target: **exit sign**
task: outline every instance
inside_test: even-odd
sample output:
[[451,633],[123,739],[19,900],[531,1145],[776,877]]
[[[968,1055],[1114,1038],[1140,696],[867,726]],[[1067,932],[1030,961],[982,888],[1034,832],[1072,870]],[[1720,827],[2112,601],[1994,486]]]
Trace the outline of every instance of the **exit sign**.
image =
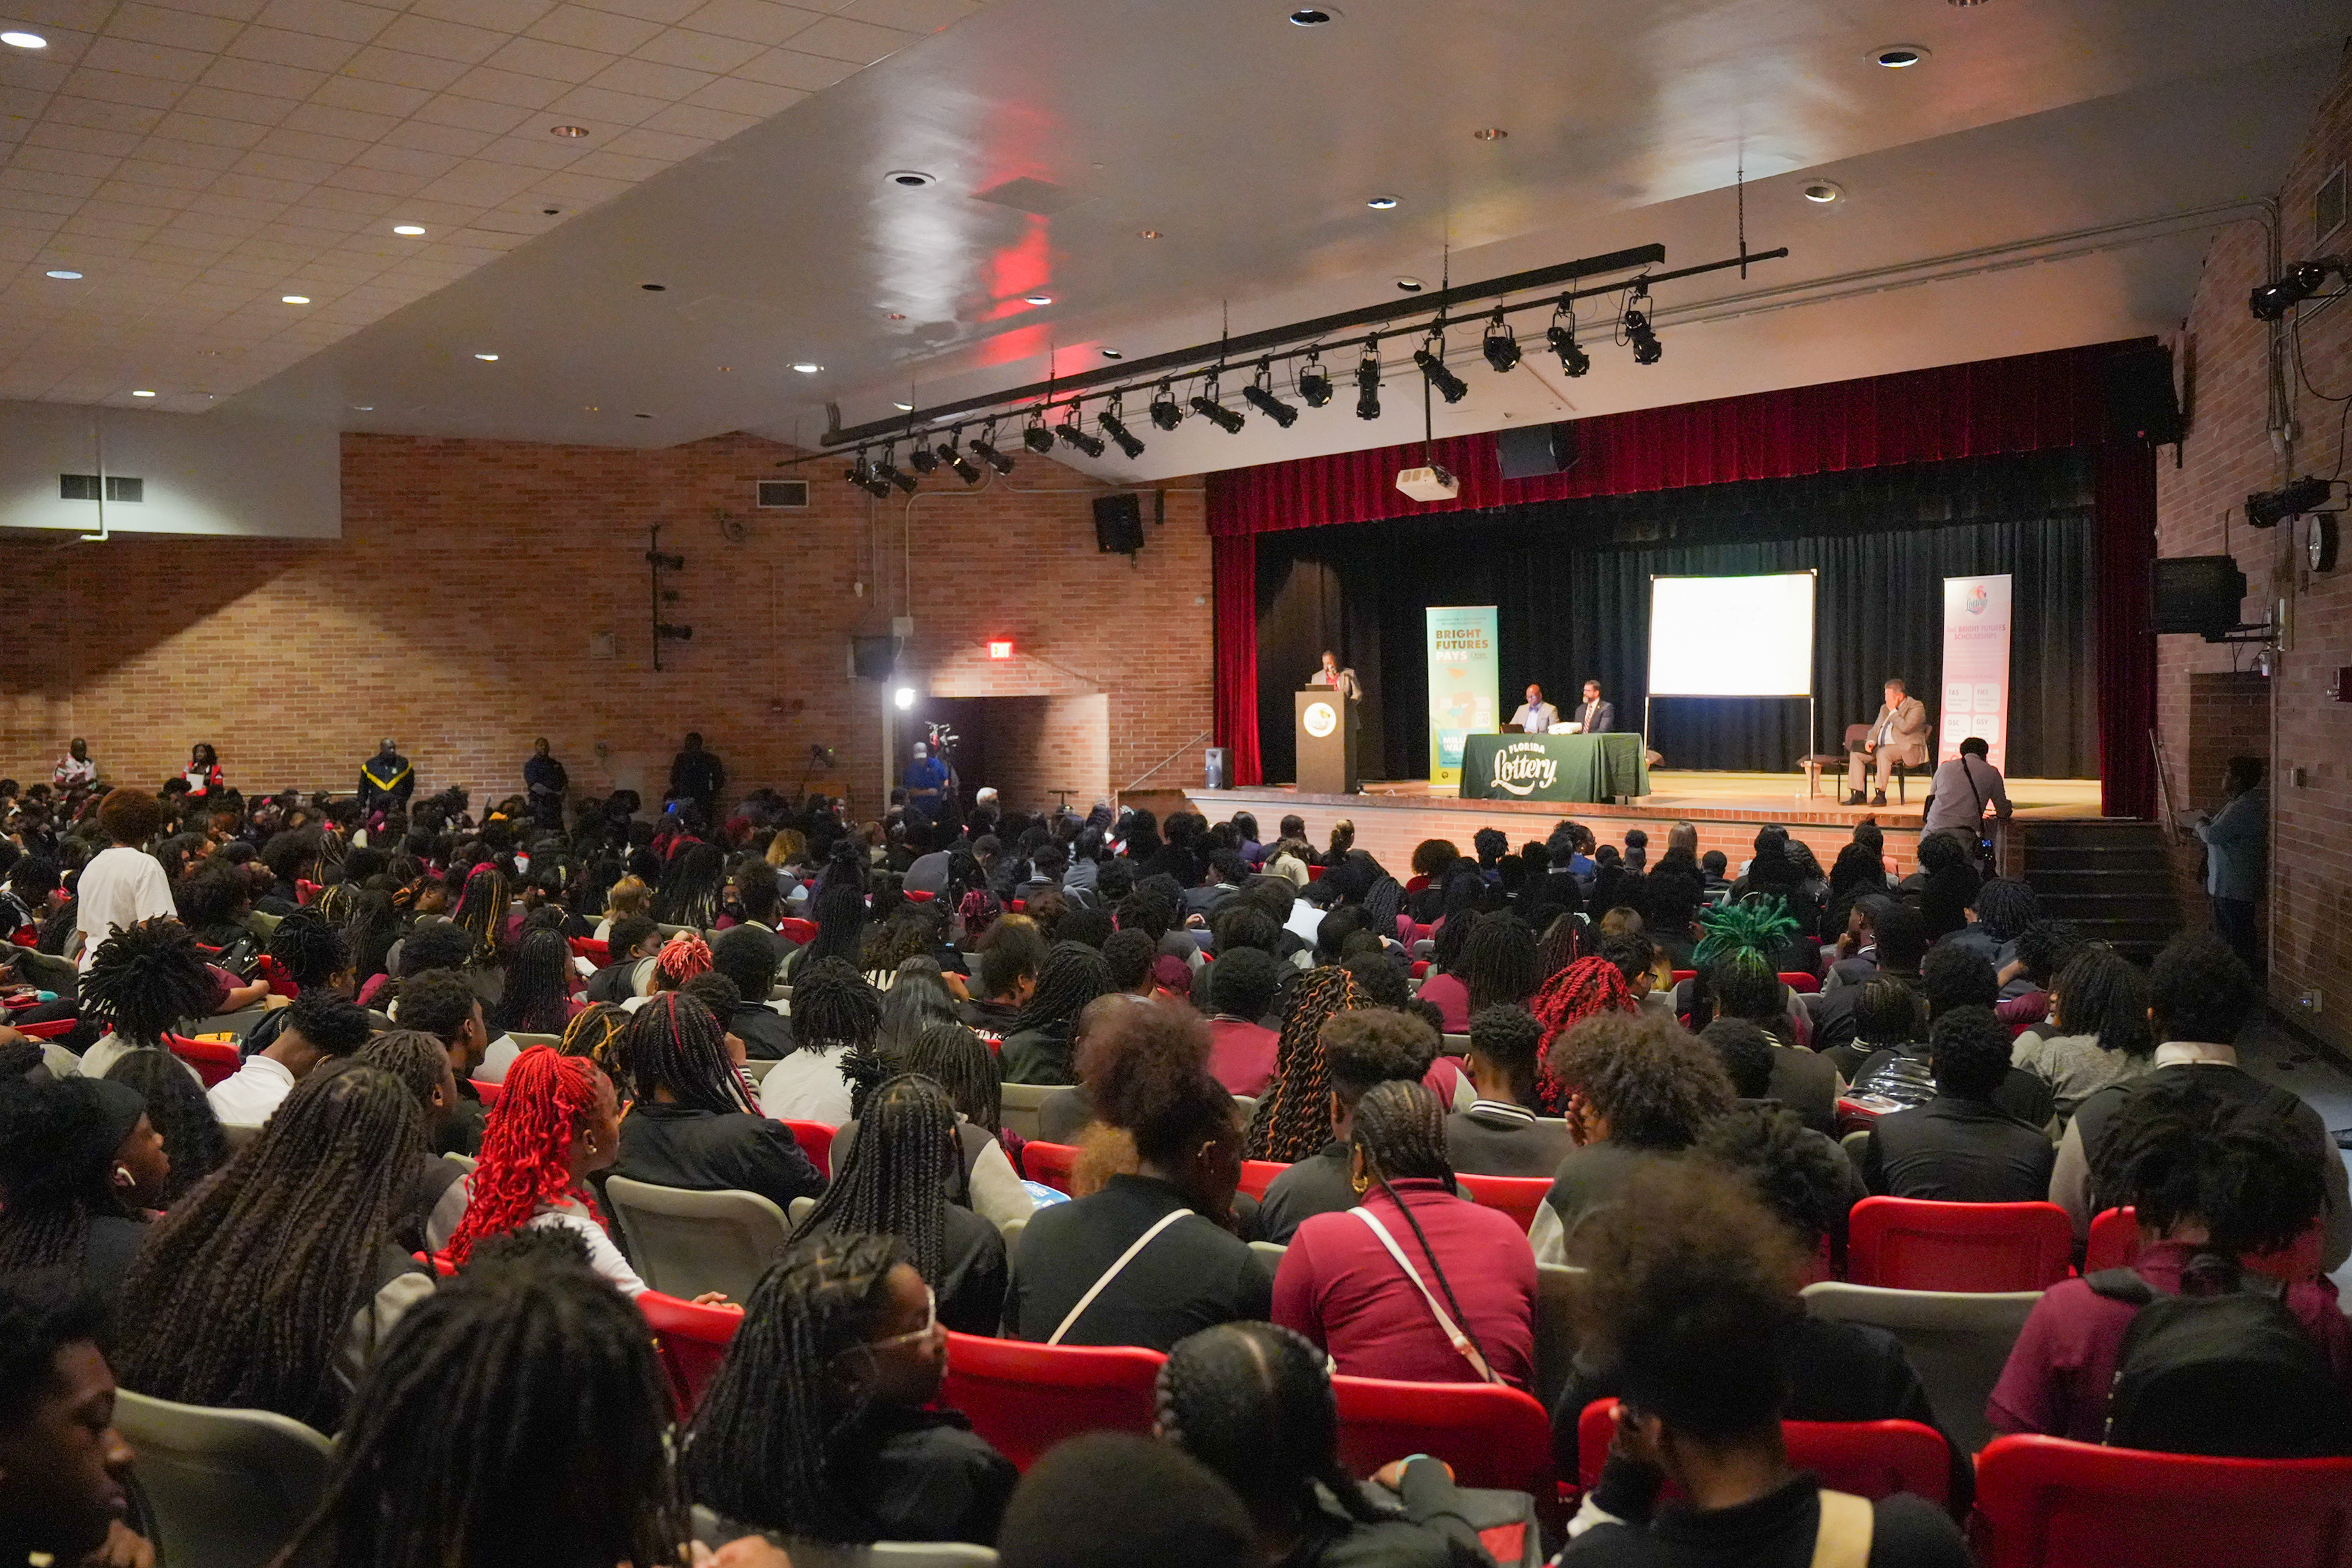
[[1013,643],[1009,640],[992,640],[987,643],[988,656],[994,660],[1002,660],[1010,659],[1013,654]]

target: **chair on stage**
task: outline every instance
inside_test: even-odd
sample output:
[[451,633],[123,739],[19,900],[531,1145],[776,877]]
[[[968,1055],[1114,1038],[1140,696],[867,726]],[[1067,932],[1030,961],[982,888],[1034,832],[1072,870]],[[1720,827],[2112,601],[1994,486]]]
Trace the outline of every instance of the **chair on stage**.
[[[1821,775],[1827,769],[1841,781],[1832,795],[1843,798],[1843,777],[1851,754],[1859,748],[1873,727],[1865,722],[1846,727],[1844,749],[1838,753],[1812,753],[1799,759],[1799,767],[1809,776],[1809,798],[1818,798]],[[1897,803],[1907,804],[1906,778],[1914,773],[1932,778],[1934,760],[1932,754],[1927,762],[1916,765],[1895,762],[1889,768],[1897,788]]]

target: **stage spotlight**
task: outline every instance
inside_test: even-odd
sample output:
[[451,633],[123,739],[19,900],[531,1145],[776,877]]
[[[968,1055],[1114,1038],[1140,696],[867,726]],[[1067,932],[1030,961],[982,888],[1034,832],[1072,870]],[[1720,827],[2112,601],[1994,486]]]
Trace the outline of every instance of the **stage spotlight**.
[[1635,364],[1644,366],[1654,365],[1662,359],[1663,349],[1653,326],[1650,311],[1640,308],[1651,300],[1645,279],[1638,278],[1629,287],[1622,313],[1620,329],[1621,340],[1632,345]]
[[1371,421],[1381,418],[1381,410],[1379,393],[1381,377],[1381,369],[1376,336],[1367,340],[1356,373],[1359,394],[1355,412],[1360,420]]
[[2326,256],[2293,267],[2281,278],[2252,289],[2250,296],[2250,311],[2255,319],[2265,321],[2279,321],[2296,305],[2312,297],[2322,287],[2330,273],[2346,274],[2346,263],[2339,257]]
[[1218,400],[1219,386],[1217,375],[1212,374],[1205,379],[1201,392],[1190,400],[1190,408],[1230,434],[1238,434],[1244,428],[1244,418],[1236,412],[1224,407]]
[[1002,476],[1009,476],[1014,469],[1013,458],[1001,451],[995,444],[996,429],[992,424],[982,436],[971,444],[971,451]]
[[916,473],[926,476],[935,472],[939,465],[939,459],[929,448],[918,442],[909,449],[908,465]]
[[1156,389],[1149,411],[1151,423],[1161,431],[1171,432],[1178,428],[1184,417],[1183,410],[1174,397],[1170,381],[1162,381]]
[[939,445],[935,450],[935,455],[945,464],[968,486],[977,484],[982,476],[981,472],[958,447],[955,443],[961,438],[960,429],[950,440]]
[[1145,449],[1145,444],[1132,434],[1123,422],[1123,408],[1120,400],[1115,396],[1106,410],[1097,419],[1097,425],[1121,451],[1123,455],[1130,460],[1139,457]]
[[890,460],[890,453],[886,451],[884,459],[874,465],[874,473],[877,479],[883,482],[883,487],[873,492],[878,496],[887,496],[888,486],[894,486],[910,496],[920,486],[919,479],[898,469]]
[[1442,337],[1433,332],[1422,347],[1414,351],[1413,360],[1430,384],[1438,391],[1449,405],[1458,402],[1469,393],[1466,383],[1446,368],[1443,361],[1444,344]]
[[2331,481],[2306,476],[2276,491],[2250,494],[2244,501],[2245,520],[2254,528],[2270,528],[2291,517],[2305,515],[2323,507],[2334,493]]
[[1547,333],[1548,343],[1559,359],[1564,374],[1571,379],[1585,376],[1592,367],[1590,357],[1576,340],[1576,321],[1571,300],[1563,296]]
[[1075,400],[1069,406],[1063,423],[1055,427],[1054,433],[1064,444],[1080,451],[1090,458],[1100,458],[1106,448],[1106,444],[1101,438],[1085,431],[1077,423],[1080,416],[1080,403]]
[[1320,408],[1329,404],[1335,392],[1330,374],[1319,361],[1319,350],[1310,349],[1308,362],[1297,372],[1296,386],[1299,395],[1308,407]]
[[1055,444],[1054,435],[1045,423],[1043,404],[1033,411],[1029,423],[1024,427],[1022,439],[1025,447],[1033,453],[1042,455],[1050,455]]
[[1506,324],[1503,309],[1498,306],[1488,323],[1482,342],[1482,351],[1490,367],[1497,373],[1507,373],[1519,363],[1523,351]]
[[1298,419],[1298,408],[1276,397],[1273,392],[1270,360],[1262,360],[1257,367],[1253,383],[1244,389],[1243,397],[1255,409],[1286,430]]

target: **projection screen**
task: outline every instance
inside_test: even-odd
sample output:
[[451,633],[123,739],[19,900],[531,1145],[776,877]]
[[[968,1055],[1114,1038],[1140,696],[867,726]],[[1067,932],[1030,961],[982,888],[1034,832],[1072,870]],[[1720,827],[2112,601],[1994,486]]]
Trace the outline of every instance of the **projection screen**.
[[1811,696],[1815,575],[1810,572],[1769,575],[1722,577],[1653,576],[1648,690],[1650,695]]

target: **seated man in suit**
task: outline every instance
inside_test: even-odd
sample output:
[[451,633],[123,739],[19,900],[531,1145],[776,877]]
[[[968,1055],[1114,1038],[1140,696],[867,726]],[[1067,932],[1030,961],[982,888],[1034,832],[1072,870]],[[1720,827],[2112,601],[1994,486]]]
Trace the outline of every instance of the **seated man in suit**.
[[1864,782],[1875,763],[1874,805],[1885,806],[1886,783],[1895,764],[1916,768],[1927,762],[1927,717],[1923,703],[1908,695],[1905,681],[1891,677],[1885,683],[1883,706],[1874,724],[1857,749],[1850,751],[1847,805],[1864,805]]
[[1609,733],[1614,729],[1614,706],[1601,700],[1601,685],[1596,679],[1588,679],[1582,685],[1582,700],[1575,714],[1575,723],[1583,734]]
[[1511,723],[1527,734],[1546,734],[1559,723],[1559,716],[1556,707],[1544,700],[1540,685],[1531,683],[1526,689],[1526,700],[1514,715]]

